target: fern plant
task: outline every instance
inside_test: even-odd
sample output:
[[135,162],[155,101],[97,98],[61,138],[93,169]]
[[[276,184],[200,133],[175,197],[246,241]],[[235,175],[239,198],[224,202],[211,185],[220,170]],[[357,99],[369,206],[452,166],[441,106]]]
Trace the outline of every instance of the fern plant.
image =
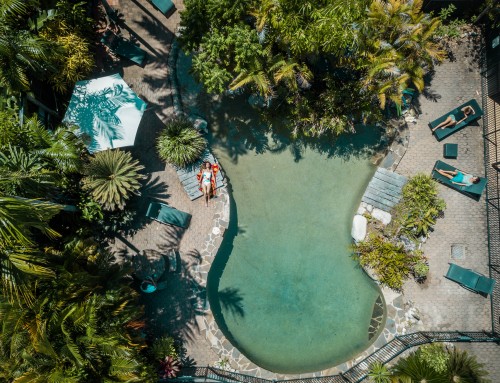
[[165,127],[158,137],[156,146],[160,158],[165,161],[180,167],[186,166],[196,161],[201,156],[207,145],[206,141],[197,130],[194,129],[191,122],[185,117],[175,117],[166,123]]
[[405,281],[410,276],[413,266],[423,255],[419,252],[407,252],[402,244],[395,244],[389,241],[381,235],[374,234],[370,234],[367,240],[353,245],[353,258],[359,261],[360,265],[364,267],[368,267],[373,270],[381,284],[397,291],[401,291]]

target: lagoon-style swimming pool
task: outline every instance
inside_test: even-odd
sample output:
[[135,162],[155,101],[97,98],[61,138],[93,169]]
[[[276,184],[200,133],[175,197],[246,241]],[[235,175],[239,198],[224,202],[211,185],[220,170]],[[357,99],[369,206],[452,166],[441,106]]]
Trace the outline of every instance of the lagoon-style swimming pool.
[[[211,127],[211,145],[229,180],[232,201],[230,226],[208,276],[208,293],[213,314],[223,333],[235,347],[257,365],[274,372],[293,374],[323,370],[349,360],[375,340],[382,328],[385,320],[384,305],[379,288],[351,259],[349,250],[351,222],[364,190],[375,169],[370,163],[368,147],[378,142],[379,136],[375,128],[361,127],[358,135],[345,137],[333,145],[327,142],[312,144],[291,141],[287,134],[271,133],[243,96],[212,103],[204,110],[195,86],[184,71],[187,65],[177,65],[185,104],[206,117]],[[188,60],[181,55],[180,60]]]

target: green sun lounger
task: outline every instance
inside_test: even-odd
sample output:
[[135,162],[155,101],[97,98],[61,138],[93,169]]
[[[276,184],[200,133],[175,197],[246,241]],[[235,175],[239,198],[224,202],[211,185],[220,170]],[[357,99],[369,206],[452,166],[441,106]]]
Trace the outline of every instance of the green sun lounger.
[[146,213],[146,216],[157,221],[161,223],[168,224],[184,228],[188,228],[191,218],[191,214],[186,213],[159,202],[151,202]]
[[438,141],[440,141],[465,127],[482,116],[483,112],[479,105],[475,99],[471,99],[471,100],[463,104],[428,124],[431,129],[435,127],[445,120],[450,114],[454,115],[457,121],[463,118],[465,114],[460,110],[466,106],[470,106],[474,109],[475,113],[473,115],[469,115],[467,119],[458,124],[454,126],[442,129],[438,129],[433,133]]
[[479,200],[485,187],[487,183],[486,177],[481,177],[479,183],[468,186],[462,186],[455,184],[448,178],[438,173],[435,169],[454,171],[458,169],[444,162],[437,160],[432,171],[432,178],[445,185],[456,190],[461,193],[470,197],[476,200]]
[[465,288],[477,293],[484,295],[491,294],[494,288],[496,281],[470,269],[467,269],[452,263],[450,263],[449,269],[445,277],[461,285]]
[[130,41],[117,35],[110,30],[107,30],[101,39],[101,42],[108,47],[111,51],[120,56],[130,60],[138,65],[142,67],[146,58],[147,54],[145,51]]
[[171,12],[174,7],[173,1],[169,0],[151,0],[151,3],[161,12],[166,16]]

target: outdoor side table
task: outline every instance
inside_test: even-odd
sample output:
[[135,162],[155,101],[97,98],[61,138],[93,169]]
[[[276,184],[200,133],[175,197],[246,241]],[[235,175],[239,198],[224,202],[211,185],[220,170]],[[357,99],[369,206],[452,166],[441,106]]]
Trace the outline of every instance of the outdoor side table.
[[443,147],[443,156],[446,158],[456,159],[458,155],[458,144],[445,143]]

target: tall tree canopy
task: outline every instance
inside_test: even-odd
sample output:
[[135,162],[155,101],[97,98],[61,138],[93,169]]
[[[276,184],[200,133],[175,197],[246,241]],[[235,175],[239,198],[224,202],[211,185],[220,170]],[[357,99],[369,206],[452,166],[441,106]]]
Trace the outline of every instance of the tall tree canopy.
[[400,105],[402,91],[410,86],[422,91],[424,74],[438,61],[444,59],[444,53],[434,40],[434,33],[441,22],[421,12],[422,0],[264,0],[260,1],[250,0],[185,0],[186,10],[181,13],[182,41],[185,50],[193,54],[193,72],[209,92],[216,93],[245,89],[257,94],[268,101],[277,97],[287,101],[279,104],[288,106],[295,131],[308,135],[317,135],[330,130],[338,134],[353,128],[355,122],[380,119],[380,112],[374,105],[378,103],[383,110],[388,100]]

